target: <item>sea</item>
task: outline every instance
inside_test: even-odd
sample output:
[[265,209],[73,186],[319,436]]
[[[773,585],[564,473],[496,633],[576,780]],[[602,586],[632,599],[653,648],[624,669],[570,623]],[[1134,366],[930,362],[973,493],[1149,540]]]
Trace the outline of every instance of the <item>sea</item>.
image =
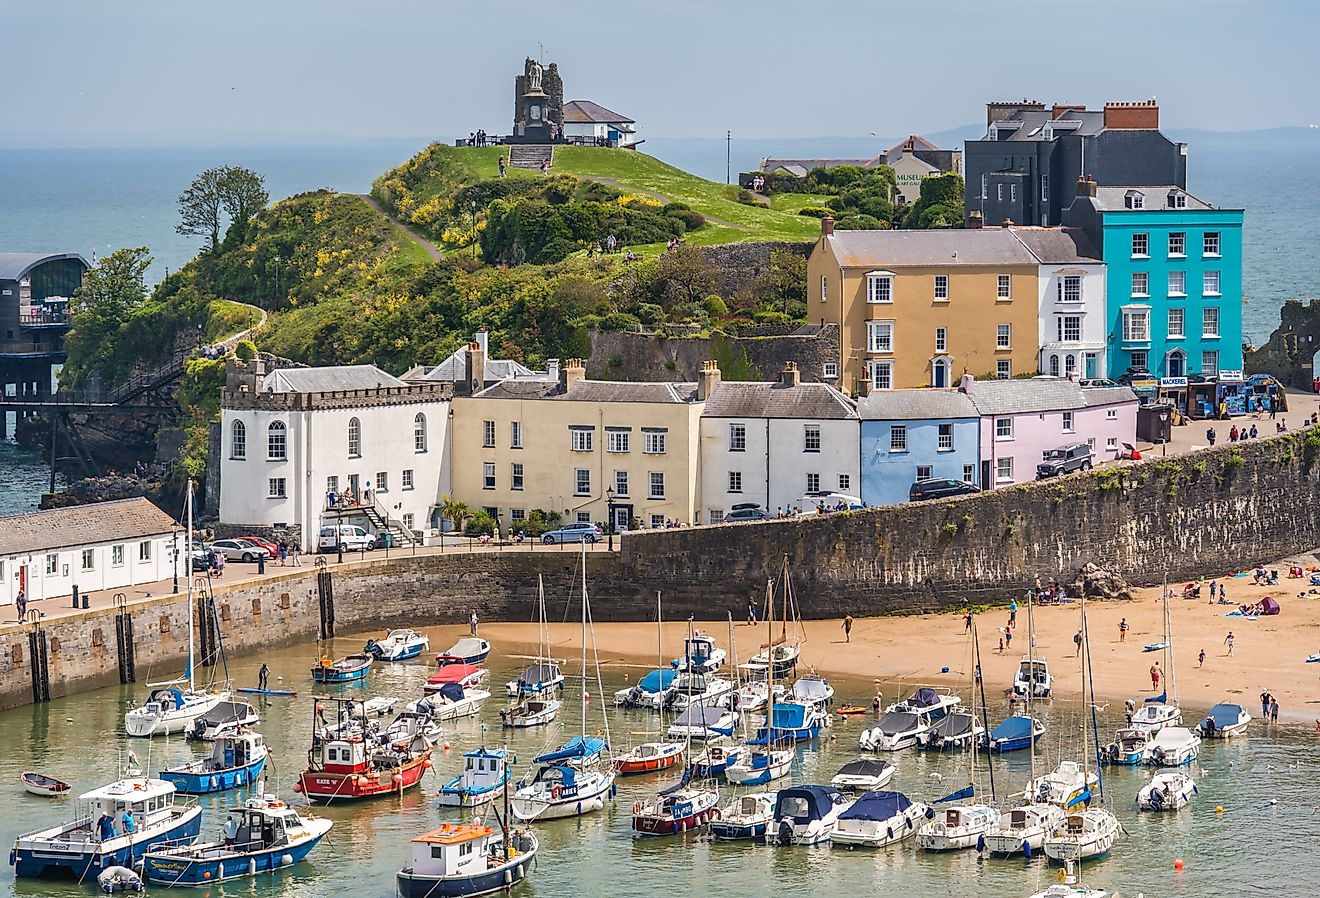
[[[344,145],[281,147],[188,147],[96,149],[0,149],[0,251],[75,251],[98,258],[119,248],[147,246],[154,257],[147,279],[153,283],[186,263],[200,249],[201,239],[177,234],[177,197],[200,171],[216,165],[241,164],[261,174],[273,199],[324,187],[351,193],[368,193],[374,177],[408,159],[429,141],[419,138]],[[1320,207],[1320,180],[1312,176],[1320,160],[1320,129],[1294,129],[1236,134],[1203,131],[1169,136],[1189,142],[1189,190],[1221,207],[1246,209],[1246,260],[1244,328],[1248,342],[1263,343],[1278,324],[1278,310],[1285,299],[1315,297],[1320,279],[1320,252],[1315,251],[1313,222]],[[658,138],[648,138],[642,150],[679,168],[715,181],[755,168],[763,157],[872,157],[894,142],[873,138]],[[38,457],[11,454],[0,458],[0,472],[15,472],[34,483],[44,481]],[[20,511],[36,503],[40,491],[7,488],[0,488],[0,514]]]
[[[808,898],[821,895],[903,895],[1026,898],[1052,886],[1060,869],[1043,858],[978,858],[973,850],[939,853],[919,851],[912,838],[879,850],[714,842],[702,831],[669,838],[635,838],[630,831],[630,806],[677,781],[673,772],[619,778],[615,802],[592,815],[535,825],[541,848],[527,883],[514,890],[514,897],[757,895]],[[1306,724],[1266,726],[1254,721],[1245,737],[1208,741],[1188,769],[1199,789],[1190,806],[1173,813],[1139,812],[1134,797],[1154,772],[1149,767],[1103,769],[1103,803],[1117,815],[1124,831],[1109,856],[1082,864],[1082,882],[1115,898],[1216,898],[1243,895],[1310,895],[1314,887],[1316,737]],[[532,757],[584,732],[607,736],[617,749],[660,738],[661,723],[653,713],[615,709],[612,694],[636,681],[644,669],[614,661],[603,665],[604,691],[579,685],[577,658],[564,663],[567,682],[559,719],[545,728],[501,730],[504,684],[530,662],[518,647],[498,646],[488,662],[490,698],[479,715],[445,723],[432,770],[405,795],[312,808],[335,826],[307,861],[284,870],[197,890],[200,896],[392,898],[396,872],[411,861],[411,839],[442,824],[472,818],[435,805],[436,789],[461,771],[464,751],[503,745],[513,754],[516,778],[533,770]],[[6,813],[0,816],[0,842],[8,847],[17,835],[73,818],[76,798],[40,798],[23,793],[15,780],[26,769],[69,781],[76,795],[111,782],[130,751],[152,772],[204,756],[211,746],[171,739],[131,740],[123,736],[123,714],[146,696],[145,682],[171,678],[180,671],[138,669],[139,683],[79,693],[44,704],[0,712],[0,773]],[[305,808],[292,786],[306,762],[314,707],[327,699],[387,696],[411,702],[433,669],[428,658],[401,664],[377,664],[363,685],[313,687],[308,668],[322,652],[336,657],[361,650],[368,633],[319,645],[309,641],[266,654],[230,659],[227,668],[198,668],[201,680],[228,675],[239,685],[254,685],[263,660],[271,667],[271,687],[296,690],[297,696],[256,699],[261,731],[274,754],[264,789]],[[878,756],[897,768],[888,788],[928,803],[974,784],[977,801],[1009,809],[1031,775],[1031,756],[1026,750],[975,762],[967,752],[931,753],[908,749]],[[1037,704],[1033,711],[1048,727],[1036,754],[1037,774],[1052,770],[1061,761],[1089,762],[1096,746],[1086,708],[1060,698]],[[829,782],[842,765],[859,756],[858,737],[867,719],[838,719],[818,737],[798,745],[788,779],[763,787]],[[91,894],[94,886],[67,880],[16,880],[7,869],[0,876],[0,898],[72,898]],[[253,793],[243,789],[200,798],[203,840],[216,840],[228,810]],[[876,687],[869,681],[832,677],[836,704],[868,705]],[[1122,725],[1121,707],[1112,702],[1097,712],[1102,744]],[[998,684],[987,684],[991,725],[1010,713]],[[430,631],[433,652],[451,644],[455,628]],[[742,792],[720,783],[721,807]],[[1184,708],[1185,720],[1194,725],[1206,709]],[[883,685],[885,702],[897,701],[896,687]],[[485,823],[496,824],[490,807],[479,812]]]

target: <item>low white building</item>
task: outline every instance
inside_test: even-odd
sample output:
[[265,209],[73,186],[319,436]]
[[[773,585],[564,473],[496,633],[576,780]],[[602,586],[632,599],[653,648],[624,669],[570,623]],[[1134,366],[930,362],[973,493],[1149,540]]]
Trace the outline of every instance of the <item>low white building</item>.
[[1083,379],[1105,378],[1107,369],[1106,265],[1081,228],[1012,227],[1012,232],[1039,260],[1039,373],[1059,377],[1076,376]]
[[286,534],[309,551],[315,551],[320,525],[338,522],[361,525],[378,534],[388,529],[406,541],[439,524],[439,498],[449,490],[448,435],[451,383],[408,384],[371,365],[263,371],[258,360],[247,364],[232,362],[222,401],[220,519],[223,533]]
[[[826,383],[802,383],[796,364],[788,363],[777,382],[718,382],[710,389],[700,424],[701,499],[707,523],[718,523],[737,504],[756,503],[772,516],[788,508],[803,507],[807,494],[836,492],[859,497],[859,419],[855,401]],[[702,377],[720,377],[717,367],[702,372]]]
[[[132,498],[0,517],[0,605],[13,605],[22,591],[29,603],[71,595],[75,586],[82,594],[118,589],[172,579],[176,547],[181,558],[186,536],[170,517],[145,498]],[[188,570],[178,572],[186,584]]]
[[636,134],[635,121],[589,100],[573,100],[563,104],[563,132],[565,137],[576,142],[585,142],[603,146],[625,147],[639,143]]

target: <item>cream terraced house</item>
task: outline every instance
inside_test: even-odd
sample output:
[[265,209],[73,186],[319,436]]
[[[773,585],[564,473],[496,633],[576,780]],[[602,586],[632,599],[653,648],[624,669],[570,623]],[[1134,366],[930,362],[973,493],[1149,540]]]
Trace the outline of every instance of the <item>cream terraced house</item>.
[[533,508],[560,514],[564,523],[593,522],[606,525],[612,494],[616,529],[663,526],[670,521],[689,524],[700,522],[698,435],[705,397],[693,383],[640,383],[587,380],[582,360],[567,360],[560,383],[507,380],[453,400],[451,476],[453,497],[494,516],[502,530],[516,532]]

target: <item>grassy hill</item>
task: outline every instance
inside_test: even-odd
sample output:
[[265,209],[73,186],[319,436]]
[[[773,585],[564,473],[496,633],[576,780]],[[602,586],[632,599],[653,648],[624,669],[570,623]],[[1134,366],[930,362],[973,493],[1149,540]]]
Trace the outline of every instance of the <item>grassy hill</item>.
[[[748,241],[800,241],[813,239],[819,230],[818,220],[795,213],[800,206],[812,204],[816,198],[796,197],[781,208],[740,203],[738,188],[702,179],[638,151],[588,147],[556,147],[551,175],[570,175],[582,181],[592,181],[663,203],[683,203],[706,218],[706,225],[683,235],[684,242],[695,246]],[[484,181],[498,178],[498,158],[508,150],[504,147],[458,148],[433,144],[403,165],[379,178],[372,193],[401,218],[442,243],[453,245],[463,231],[466,210],[452,205],[455,193]],[[509,179],[544,179],[540,172],[509,168]]]

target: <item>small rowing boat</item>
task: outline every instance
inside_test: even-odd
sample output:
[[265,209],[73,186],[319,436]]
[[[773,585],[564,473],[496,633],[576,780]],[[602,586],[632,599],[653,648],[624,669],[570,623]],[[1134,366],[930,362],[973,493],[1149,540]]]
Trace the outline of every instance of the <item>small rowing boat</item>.
[[52,777],[33,772],[23,772],[19,778],[21,783],[26,791],[32,794],[47,797],[59,797],[69,794],[71,789],[70,785]]

